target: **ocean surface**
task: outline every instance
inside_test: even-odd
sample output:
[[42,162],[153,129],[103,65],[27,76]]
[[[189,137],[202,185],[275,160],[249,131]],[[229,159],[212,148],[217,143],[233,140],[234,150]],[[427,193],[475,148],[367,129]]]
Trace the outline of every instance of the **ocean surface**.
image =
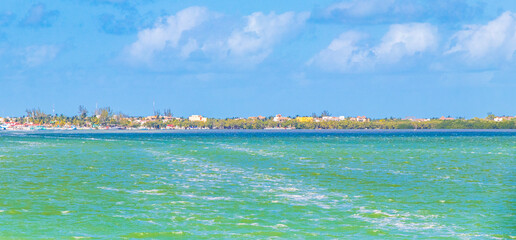
[[0,239],[70,239],[77,238],[110,239],[168,239],[172,238],[207,239],[235,238],[240,239],[265,239],[269,238],[300,239],[312,238],[323,239],[516,239],[516,131],[215,131],[123,132],[0,132]]

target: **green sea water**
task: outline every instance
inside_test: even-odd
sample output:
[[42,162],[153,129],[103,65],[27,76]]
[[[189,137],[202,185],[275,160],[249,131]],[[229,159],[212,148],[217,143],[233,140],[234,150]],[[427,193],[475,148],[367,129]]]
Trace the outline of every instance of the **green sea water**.
[[516,237],[516,132],[406,131],[287,131],[283,132],[251,131],[238,132],[224,131],[148,132],[144,133],[61,132],[43,132],[0,132],[0,239],[71,239],[76,238],[109,239],[166,239],[177,238],[198,239],[211,238],[262,239],[273,238],[296,239],[413,239],[508,239]]

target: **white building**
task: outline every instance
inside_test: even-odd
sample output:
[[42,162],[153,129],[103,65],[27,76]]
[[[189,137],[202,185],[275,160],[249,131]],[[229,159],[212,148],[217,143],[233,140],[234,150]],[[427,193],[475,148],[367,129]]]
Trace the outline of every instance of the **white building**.
[[191,121],[197,121],[206,122],[207,120],[207,118],[202,117],[204,116],[198,115],[193,115],[188,118],[190,122]]
[[323,116],[322,119],[324,121],[340,121],[340,118],[338,117],[327,116]]
[[508,117],[504,116],[506,117],[495,117],[493,120],[496,122],[501,122],[505,120],[510,120],[516,118],[514,117]]
[[351,121],[364,122],[369,122],[370,120],[370,119],[364,116],[358,116],[355,118],[350,118]]
[[277,114],[273,119],[274,122],[282,122],[290,120],[291,119],[287,117],[283,117],[281,114]]

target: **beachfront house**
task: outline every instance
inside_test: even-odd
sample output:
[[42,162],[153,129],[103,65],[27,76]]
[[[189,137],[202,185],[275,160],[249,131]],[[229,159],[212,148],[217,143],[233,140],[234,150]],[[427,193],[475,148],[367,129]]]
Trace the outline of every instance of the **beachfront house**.
[[277,114],[273,119],[274,122],[284,122],[289,120],[291,119],[287,117],[283,117],[281,114]]
[[442,116],[442,117],[438,119],[443,120],[454,120],[454,118],[450,117],[446,117]]
[[267,117],[261,116],[256,117],[252,116],[253,117],[248,117],[248,120],[265,120],[266,118]]
[[414,122],[426,122],[431,120],[427,118],[426,119],[422,119],[414,117],[410,116],[412,117],[407,117],[404,119],[402,120],[408,120]]
[[313,122],[314,120],[314,118],[312,117],[297,117],[296,119],[297,121],[302,123]]
[[370,120],[370,119],[364,116],[357,116],[356,118],[354,117],[350,118],[351,121],[364,122],[369,122]]
[[493,120],[496,122],[501,122],[505,120],[511,120],[515,118],[516,118],[516,117],[506,116],[502,116],[504,117],[495,117]]
[[188,118],[190,122],[191,121],[195,121],[206,122],[207,120],[208,119],[200,115],[193,115]]
[[322,119],[322,121],[340,121],[340,118],[339,117],[327,116],[323,116]]
[[152,116],[147,116],[145,119],[145,120],[150,121],[154,121],[158,119],[158,116],[154,115]]

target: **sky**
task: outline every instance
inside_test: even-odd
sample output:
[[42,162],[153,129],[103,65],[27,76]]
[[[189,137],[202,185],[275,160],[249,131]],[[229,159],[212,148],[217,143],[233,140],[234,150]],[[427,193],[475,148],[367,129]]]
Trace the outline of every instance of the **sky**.
[[152,115],[155,110],[170,109],[175,116],[201,115],[220,118],[283,114],[288,116],[309,115],[326,110],[335,116],[350,116],[365,115],[372,118],[397,117],[485,117],[488,113],[516,116],[516,1],[448,0],[312,0],[254,1],[204,0],[180,1],[158,0],[50,0],[41,1],[2,0],[0,7],[0,116],[22,116],[26,109],[38,108],[48,113],[78,114],[78,105],[83,105],[92,113],[96,107],[111,107],[114,111],[134,116]]

